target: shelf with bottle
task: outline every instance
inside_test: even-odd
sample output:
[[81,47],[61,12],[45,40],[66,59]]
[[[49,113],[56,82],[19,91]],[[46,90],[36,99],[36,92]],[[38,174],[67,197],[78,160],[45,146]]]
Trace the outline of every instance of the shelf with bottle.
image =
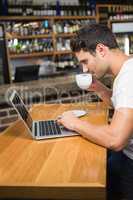
[[15,38],[22,39],[26,39],[39,38],[43,38],[52,36],[52,30],[51,21],[46,19],[42,21],[23,22],[13,22],[15,21],[6,22],[5,24],[7,35],[7,39]]
[[70,44],[70,38],[66,38],[58,37],[56,41],[56,47],[55,47],[57,52],[66,51],[71,51]]
[[[51,35],[28,35],[24,36],[14,35],[16,34],[10,35],[12,34],[7,33],[7,37],[6,37],[8,40],[13,39],[21,39],[25,40],[26,39],[39,39],[46,38],[50,38],[53,36]],[[62,37],[63,37],[63,36],[62,35]],[[65,36],[64,35],[64,37],[65,37]]]
[[53,44],[51,39],[45,39],[47,38],[43,39],[45,38],[41,39],[37,39],[23,40],[13,39],[9,40],[8,45],[9,53],[11,58],[16,57],[24,57],[24,55],[27,57],[32,55],[32,53],[34,58],[35,54],[37,54],[36,57],[39,53],[43,53],[43,55],[47,54],[51,53],[49,54],[53,53]]
[[[5,25],[6,31],[6,38],[8,46],[8,57],[10,61],[9,72],[11,75],[14,68],[18,66],[19,64],[24,65],[22,64],[36,63],[40,59],[45,59],[49,56],[48,60],[55,61],[57,57],[63,57],[72,56],[73,54],[70,48],[70,38],[74,36],[75,32],[83,25],[88,23],[92,23],[97,21],[97,16],[64,16],[66,17],[60,16],[39,16],[41,17],[33,16],[12,16],[8,17],[0,17],[1,22]],[[70,62],[68,66],[72,66],[72,60],[70,65]],[[56,27],[56,32],[55,30]]]
[[[79,18],[79,16],[74,18],[70,19],[70,16],[64,18],[62,17],[50,17],[39,21],[38,22],[37,17],[35,21],[34,20],[30,21],[24,20],[21,21],[21,17],[15,21],[14,20],[14,19],[10,21],[4,21],[6,29],[9,51],[9,55],[11,59],[20,58],[25,58],[32,57],[32,53],[33,53],[33,57],[49,55],[53,54],[53,56],[55,56],[59,54],[71,54],[70,45],[70,38],[74,36],[75,32],[79,30],[81,26],[89,23],[93,23],[96,19],[96,17],[94,21],[94,17],[90,19],[90,17],[84,17]],[[39,54],[40,51],[40,56]]]
[[98,21],[103,23],[107,23],[109,19],[110,20],[120,20],[129,19],[133,19],[133,4],[126,5],[122,4],[97,4],[96,6],[96,10]]
[[[63,18],[61,18],[57,17],[59,18],[49,19],[45,19],[45,18],[41,21],[24,22],[18,21],[20,22],[15,22],[11,20],[11,22],[6,22],[5,25],[6,23],[7,38],[16,38],[20,39],[37,38],[49,37],[52,36],[53,33],[59,35],[57,34],[62,34],[63,38],[64,37],[68,34],[67,33],[71,36],[71,33],[74,33],[79,30],[80,27],[86,24],[96,21],[96,18],[91,19],[87,17],[77,18],[69,18],[65,17],[65,19]],[[54,23],[52,23],[52,20],[54,20]]]
[[19,54],[11,54],[9,57],[12,59],[29,58],[39,57],[38,58],[40,57],[49,56],[53,57],[51,56],[63,55],[67,55],[72,54],[72,52],[67,50],[63,51],[57,51],[51,52],[53,51],[47,52],[41,52],[37,53],[39,52],[34,53],[22,54],[23,53]]
[[128,55],[133,54],[133,38],[132,33],[127,33],[129,34],[125,33],[122,33],[124,34],[116,34],[116,38],[118,43],[119,48],[126,54]]
[[127,54],[128,55],[129,55],[133,54],[133,37],[131,33],[126,34],[128,33],[123,34],[125,33],[121,34],[117,34],[116,36],[116,39],[121,50]]
[[73,54],[71,50],[65,50],[61,51],[63,50],[59,51],[58,49],[58,51],[54,51],[53,55],[56,55],[54,56],[59,55],[60,55]]
[[[62,17],[36,17],[31,18],[30,16],[26,17],[19,17],[16,21],[14,17],[12,20],[3,20],[5,24],[6,27],[8,43],[9,57],[11,61],[12,68],[13,68],[18,65],[18,62],[24,63],[26,62],[31,63],[31,59],[35,59],[36,60],[46,58],[48,55],[50,60],[51,59],[56,60],[57,56],[58,57],[70,56],[73,55],[70,48],[70,39],[75,33],[82,25],[83,24],[90,23],[92,19],[92,21],[96,21],[96,18],[88,17],[82,17],[80,18],[79,16],[75,17],[72,16],[72,20],[70,16],[64,18]],[[54,31],[54,25],[58,26],[58,29],[56,29],[56,34]],[[72,60],[70,65],[68,66],[72,66]],[[12,72],[12,69],[9,70]],[[60,24],[60,29],[59,27]]]
[[63,54],[65,55],[61,54],[63,55],[59,55],[56,57],[54,62],[56,66],[56,70],[59,71],[69,70],[73,71],[71,70],[76,71],[73,69],[76,69],[78,65],[77,61],[73,55],[74,54]]
[[115,6],[109,7],[109,19],[111,20],[116,19],[120,20],[118,19],[122,20],[125,19],[129,19],[133,18],[133,5],[119,5]]
[[89,18],[85,19],[86,18],[82,19],[67,19],[67,18],[62,20],[60,19],[56,19],[54,24],[53,25],[53,33],[56,34],[57,34],[57,36],[63,33],[64,35],[62,36],[66,36],[65,35],[77,32],[81,27],[90,23],[91,23],[95,22],[91,19],[90,21],[90,18],[88,19]]
[[78,20],[83,19],[97,20],[97,15],[93,16],[88,16],[84,15],[86,16],[0,16],[0,20],[3,21],[7,22],[12,21],[16,22],[25,21],[29,22],[30,21],[36,21],[51,20],[64,20],[69,19],[67,20],[80,19]]
[[10,58],[24,58],[32,57],[32,53],[34,58],[34,56],[37,56],[52,55],[65,54],[69,54],[71,53],[70,44],[70,38],[65,38],[59,37],[56,41],[55,47],[53,47],[53,42],[51,38],[35,39],[28,39],[24,40],[20,39],[12,39],[8,40],[8,46]]
[[74,37],[75,33],[61,33],[57,34],[56,32],[55,36],[56,38],[60,37],[65,38],[69,38]]
[[22,54],[23,53],[19,54],[12,54],[9,56],[11,59],[15,59],[28,58],[32,58],[36,57],[40,58],[38,57],[49,56],[53,56],[53,52],[52,51],[50,52],[38,52],[34,53]]
[[119,20],[114,19],[116,20],[110,20],[108,21],[108,25],[112,30],[112,31],[115,35],[119,46],[121,50],[125,52],[128,55],[133,53],[133,44],[132,46],[133,38],[133,20],[129,19]]
[[35,1],[31,3],[28,3],[28,1],[23,1],[25,2],[19,1],[14,1],[8,0],[8,6],[7,11],[8,15],[14,16],[12,15],[19,16],[59,16],[87,16],[85,15],[94,16],[95,14],[95,8],[94,6],[90,6],[87,1],[83,4],[81,4],[77,1],[73,3],[74,2],[67,1],[63,2],[58,0],[57,1],[49,2]]

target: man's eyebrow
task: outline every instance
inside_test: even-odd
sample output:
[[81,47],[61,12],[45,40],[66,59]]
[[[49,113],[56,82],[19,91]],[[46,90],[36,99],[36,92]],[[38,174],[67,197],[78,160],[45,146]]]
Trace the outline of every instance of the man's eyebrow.
[[86,59],[82,59],[84,60],[80,60],[79,63],[83,64],[81,63],[87,63],[85,62],[89,60]]

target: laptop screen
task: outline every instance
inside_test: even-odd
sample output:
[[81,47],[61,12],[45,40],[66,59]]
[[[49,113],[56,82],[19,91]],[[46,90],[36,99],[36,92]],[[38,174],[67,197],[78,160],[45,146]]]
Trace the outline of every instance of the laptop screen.
[[15,108],[19,114],[26,124],[31,131],[32,131],[32,119],[24,103],[17,92],[15,91],[13,94],[13,95],[12,99],[10,99],[12,104],[13,104]]

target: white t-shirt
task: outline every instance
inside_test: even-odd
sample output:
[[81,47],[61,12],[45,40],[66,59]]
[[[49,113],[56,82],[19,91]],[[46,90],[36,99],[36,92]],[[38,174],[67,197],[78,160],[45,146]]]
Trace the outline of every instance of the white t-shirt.
[[[131,58],[124,62],[124,63],[120,71],[114,81],[113,88],[113,93],[111,99],[113,103],[115,110],[119,108],[129,108],[133,109],[133,58]],[[128,142],[127,146],[123,149],[123,153],[127,155],[129,158],[133,159],[133,133],[132,135]]]

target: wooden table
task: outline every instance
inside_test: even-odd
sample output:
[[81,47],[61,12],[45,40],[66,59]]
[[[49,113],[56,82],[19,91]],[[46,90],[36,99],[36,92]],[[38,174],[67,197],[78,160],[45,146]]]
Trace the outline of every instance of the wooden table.
[[[21,120],[16,122],[4,132],[0,136],[0,199],[8,198],[44,199],[63,199],[70,200],[74,199],[85,200],[105,200],[106,180],[106,149],[90,142],[79,136],[70,137],[37,141],[33,140],[28,133],[27,130]],[[74,109],[81,109],[81,104],[47,105],[34,105],[31,112],[33,119],[47,119],[55,118],[65,110]],[[83,107],[88,110],[88,114],[81,120],[87,120],[92,123],[97,124],[103,124],[107,123],[107,110],[103,104],[97,103],[99,104],[87,104]]]

